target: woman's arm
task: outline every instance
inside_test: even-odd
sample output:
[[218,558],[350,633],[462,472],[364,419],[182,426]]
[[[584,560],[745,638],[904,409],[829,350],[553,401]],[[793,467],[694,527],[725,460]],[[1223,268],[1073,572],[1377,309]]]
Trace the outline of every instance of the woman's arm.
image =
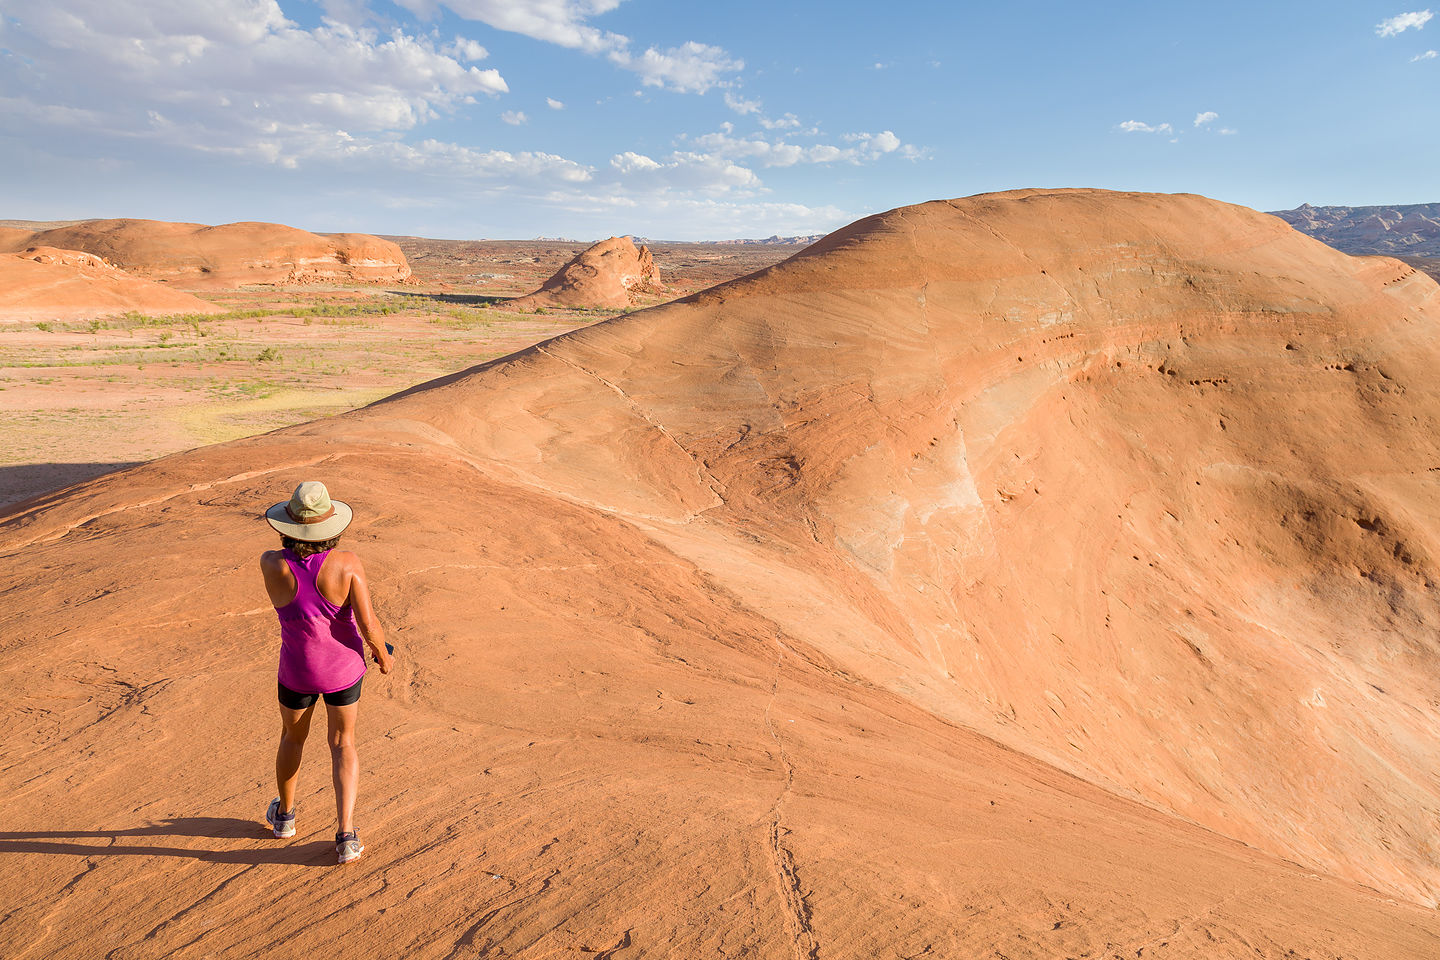
[[373,608],[362,564],[358,556],[347,552],[345,559],[349,583],[348,602],[354,612],[360,631],[368,646],[373,659],[383,674],[389,674],[393,661],[392,655],[387,651],[383,629]]

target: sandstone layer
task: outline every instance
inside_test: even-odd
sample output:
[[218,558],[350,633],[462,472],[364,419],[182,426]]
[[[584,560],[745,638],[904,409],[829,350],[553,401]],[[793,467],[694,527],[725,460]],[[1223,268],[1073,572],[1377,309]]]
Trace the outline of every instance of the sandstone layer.
[[550,306],[620,308],[630,307],[642,292],[659,292],[660,278],[649,248],[643,245],[637,248],[631,237],[611,237],[586,249],[558,271],[535,292],[507,303],[510,309],[528,310]]
[[321,282],[397,282],[410,276],[404,255],[393,242],[362,234],[317,235],[296,228],[272,223],[244,222],[214,226],[131,219],[94,220],[27,234],[9,229],[0,234],[0,250],[15,251],[29,246],[44,245],[89,252],[137,276],[194,289],[227,289],[244,285]]
[[[1400,262],[1346,257],[1267,216],[1197,197],[1028,190],[904,208],[854,223],[774,268],[677,302],[592,326],[347,415],[165,459],[20,506],[0,522],[0,646],[11,687],[0,744],[0,880],[13,892],[0,942],[9,957],[270,956],[363,935],[376,952],[414,957],[511,956],[1430,958],[1440,953],[1435,845],[1440,674],[1436,603],[1440,286]],[[258,817],[272,793],[275,625],[254,561],[273,539],[259,512],[313,477],[357,509],[347,544],[363,555],[399,657],[396,673],[367,677],[360,733],[362,861],[327,879],[333,818],[321,735],[306,762],[295,841],[270,840]]]
[[38,245],[17,254],[0,253],[0,320],[69,320],[98,318],[134,311],[150,315],[220,312],[221,308],[182,291],[126,274],[93,254]]

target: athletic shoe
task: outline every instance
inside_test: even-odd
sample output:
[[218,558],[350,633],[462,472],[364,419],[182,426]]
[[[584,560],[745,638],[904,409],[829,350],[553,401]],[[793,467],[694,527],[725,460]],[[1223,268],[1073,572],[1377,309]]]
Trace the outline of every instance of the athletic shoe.
[[266,820],[272,827],[275,838],[288,838],[295,836],[295,811],[293,810],[286,814],[280,812],[280,798],[277,797],[271,801],[266,813]]
[[355,832],[336,833],[336,842],[337,864],[344,864],[359,859],[364,849]]

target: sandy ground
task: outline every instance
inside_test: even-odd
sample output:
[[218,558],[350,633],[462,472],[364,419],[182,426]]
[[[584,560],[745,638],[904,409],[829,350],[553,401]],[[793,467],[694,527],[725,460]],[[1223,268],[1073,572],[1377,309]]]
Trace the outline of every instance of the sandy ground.
[[[621,311],[560,310],[521,314],[505,310],[503,300],[533,290],[587,245],[537,242],[467,242],[396,238],[415,269],[410,283],[390,286],[258,288],[203,297],[233,312],[213,317],[125,318],[0,323],[0,507],[137,462],[349,410],[420,382],[501,356]],[[673,245],[656,252],[663,276],[674,276],[665,297],[677,297],[768,265],[795,252],[792,248]],[[641,306],[663,301],[651,296]]]

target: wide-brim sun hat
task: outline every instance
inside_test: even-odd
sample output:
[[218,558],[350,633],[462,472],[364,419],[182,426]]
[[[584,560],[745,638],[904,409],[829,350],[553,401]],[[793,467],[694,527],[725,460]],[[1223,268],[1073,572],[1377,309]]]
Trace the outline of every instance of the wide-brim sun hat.
[[325,485],[318,481],[304,481],[297,486],[289,500],[275,504],[266,511],[265,519],[277,531],[296,540],[311,542],[325,541],[337,536],[347,528],[354,516],[349,504],[331,498]]

